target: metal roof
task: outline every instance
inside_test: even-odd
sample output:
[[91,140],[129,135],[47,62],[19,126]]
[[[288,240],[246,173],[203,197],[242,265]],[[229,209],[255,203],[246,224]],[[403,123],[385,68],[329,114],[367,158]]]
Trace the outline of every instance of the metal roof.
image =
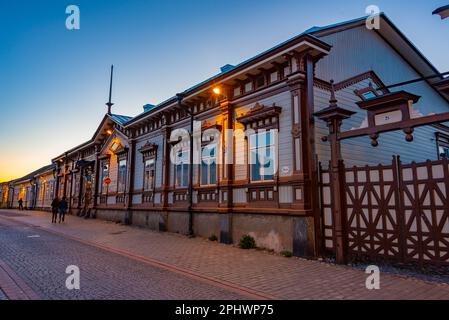
[[[372,16],[366,16],[358,18],[324,26],[315,26],[265,51],[234,66],[227,68],[222,68],[221,72],[189,88],[183,91],[182,94],[186,94],[205,84],[214,80],[219,77],[232,71],[237,68],[250,62],[294,40],[306,35],[322,42],[316,34],[323,31],[363,21]],[[391,21],[383,12],[382,12],[377,15],[382,18],[393,27],[393,28],[417,54],[430,68],[432,70],[437,73],[438,71],[433,65],[416,47]],[[151,109],[146,110],[132,119],[138,118],[147,113],[162,106],[175,99],[176,95],[156,105],[156,107]]]
[[110,114],[111,119],[118,123],[122,125],[125,125],[128,121],[132,119],[133,117],[121,115],[115,114]]
[[55,164],[51,164],[46,166],[45,166],[24,176],[21,178],[11,181],[12,184],[15,184],[28,181],[32,179],[37,175],[45,173],[52,170],[56,168],[56,166]]

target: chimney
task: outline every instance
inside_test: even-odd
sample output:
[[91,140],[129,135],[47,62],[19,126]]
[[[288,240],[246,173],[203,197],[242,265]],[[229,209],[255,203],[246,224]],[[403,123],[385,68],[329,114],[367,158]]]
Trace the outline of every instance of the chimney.
[[220,69],[222,74],[223,73],[227,72],[235,68],[235,66],[234,65],[226,64],[224,67],[223,65]]
[[155,108],[157,106],[155,105],[150,104],[146,104],[143,106],[144,112],[147,112]]

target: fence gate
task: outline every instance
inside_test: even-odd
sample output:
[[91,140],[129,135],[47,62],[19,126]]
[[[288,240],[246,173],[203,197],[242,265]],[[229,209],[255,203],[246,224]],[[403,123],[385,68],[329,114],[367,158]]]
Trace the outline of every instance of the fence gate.
[[[391,165],[385,165],[345,168],[341,167],[344,186],[343,198],[345,227],[344,232],[349,258],[362,257],[367,257],[374,260],[380,258],[405,262],[416,262],[420,264],[428,263],[449,265],[449,163],[446,159],[421,163],[402,164],[397,157],[394,157]],[[328,250],[335,251],[334,233],[332,219],[332,198],[330,184],[330,174],[328,170],[321,170],[321,197],[324,237],[324,247]]]

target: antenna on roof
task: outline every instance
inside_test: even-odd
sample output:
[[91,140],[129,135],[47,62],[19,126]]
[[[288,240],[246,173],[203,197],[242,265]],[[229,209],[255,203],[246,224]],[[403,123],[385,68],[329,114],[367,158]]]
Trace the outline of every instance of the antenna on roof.
[[113,74],[113,65],[111,65],[110,79],[109,96],[109,100],[106,104],[108,107],[108,114],[111,114],[111,109],[114,104],[111,101],[112,90]]

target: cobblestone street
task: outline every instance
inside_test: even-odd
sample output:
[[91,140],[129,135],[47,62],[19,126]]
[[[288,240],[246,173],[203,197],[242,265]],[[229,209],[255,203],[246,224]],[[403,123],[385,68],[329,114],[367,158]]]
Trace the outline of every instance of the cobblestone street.
[[[215,299],[236,299],[249,298],[218,287],[206,284],[178,274],[87,245],[35,228],[26,227],[17,223],[0,219],[0,261],[5,264],[29,286],[39,299]],[[75,265],[80,268],[81,280],[80,290],[68,290],[65,286],[65,281],[68,276],[65,271],[68,265]],[[0,300],[2,295],[0,290]]]
[[[366,275],[363,271],[348,267],[295,258],[287,258],[256,250],[242,250],[229,245],[224,245],[199,238],[190,239],[180,235],[156,232],[98,220],[86,220],[69,215],[65,224],[51,224],[48,212],[0,210],[0,287],[8,295],[2,282],[1,265],[24,281],[22,287],[26,287],[43,299],[341,299],[449,299],[449,285],[426,281],[381,272],[380,290],[367,290],[365,286]],[[69,265],[78,265],[81,270],[81,290],[68,291],[65,287],[65,268]]]

